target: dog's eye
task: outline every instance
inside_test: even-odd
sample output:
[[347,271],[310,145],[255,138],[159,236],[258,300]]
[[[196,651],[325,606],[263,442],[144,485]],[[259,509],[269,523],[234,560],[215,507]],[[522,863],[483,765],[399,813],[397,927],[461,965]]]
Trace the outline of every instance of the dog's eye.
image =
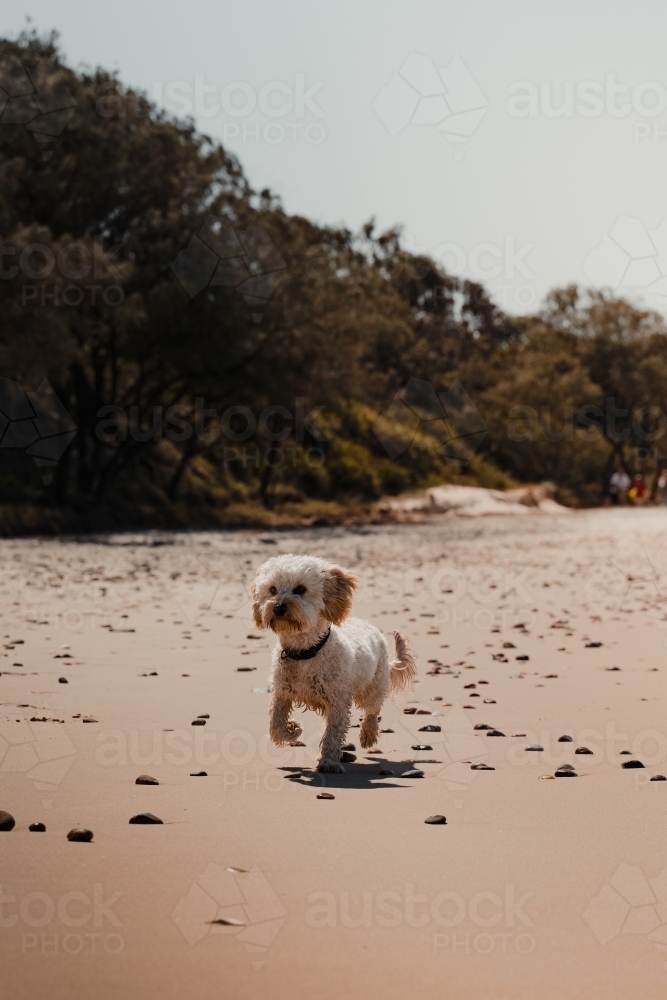
[[272,595],[276,595],[277,593],[277,589],[275,586],[271,586],[270,589],[270,594]]
[[302,585],[298,585],[293,589],[293,593],[296,595],[301,595],[305,593],[306,591],[306,587]]

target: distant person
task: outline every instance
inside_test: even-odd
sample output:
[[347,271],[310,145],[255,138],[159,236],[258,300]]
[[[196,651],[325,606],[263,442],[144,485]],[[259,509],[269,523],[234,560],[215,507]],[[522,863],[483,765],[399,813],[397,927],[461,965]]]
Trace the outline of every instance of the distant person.
[[657,485],[659,500],[663,505],[667,505],[667,469],[663,468],[660,474]]
[[609,487],[609,493],[612,503],[616,505],[625,505],[631,484],[630,476],[622,469],[618,469],[611,477]]
[[638,472],[635,476],[633,485],[628,494],[633,503],[638,506],[644,505],[645,499],[645,486],[642,474]]

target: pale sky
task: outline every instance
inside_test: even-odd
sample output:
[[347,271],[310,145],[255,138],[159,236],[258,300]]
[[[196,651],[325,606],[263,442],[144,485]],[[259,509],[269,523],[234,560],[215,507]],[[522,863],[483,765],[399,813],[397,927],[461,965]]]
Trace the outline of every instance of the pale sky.
[[174,110],[190,111],[203,131],[222,140],[240,159],[253,187],[271,187],[287,209],[324,224],[344,224],[354,230],[374,215],[380,228],[403,225],[405,246],[436,254],[450,271],[484,280],[498,302],[514,313],[535,308],[549,289],[571,282],[609,286],[667,311],[667,206],[667,59],[667,4],[651,0],[468,0],[457,2],[414,0],[190,0],[185,4],[166,0],[11,0],[0,17],[1,33],[13,38],[30,15],[37,30],[58,29],[64,54],[72,66],[104,66]]

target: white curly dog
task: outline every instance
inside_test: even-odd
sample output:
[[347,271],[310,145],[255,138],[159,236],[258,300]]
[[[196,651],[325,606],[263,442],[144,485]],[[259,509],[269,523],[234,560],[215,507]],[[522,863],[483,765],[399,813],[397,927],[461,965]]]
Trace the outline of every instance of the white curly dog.
[[374,747],[378,734],[378,717],[388,693],[410,687],[416,673],[415,657],[408,639],[394,631],[396,658],[390,661],[386,638],[375,626],[364,620],[348,617],[352,604],[352,595],[358,581],[354,575],[317,557],[286,554],[268,560],[260,566],[252,586],[254,622],[259,629],[271,629],[279,639],[273,653],[272,702],[270,709],[270,737],[277,746],[295,742],[303,730],[290,716],[293,707],[305,707],[324,715],[326,723],[320,746],[321,754],[317,770],[336,773],[345,771],[340,761],[353,701],[364,713],[360,731],[361,748]]

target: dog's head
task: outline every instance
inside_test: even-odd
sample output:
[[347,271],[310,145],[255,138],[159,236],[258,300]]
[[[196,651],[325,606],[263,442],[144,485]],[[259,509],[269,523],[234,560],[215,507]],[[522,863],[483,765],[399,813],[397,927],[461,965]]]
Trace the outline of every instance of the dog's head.
[[274,632],[310,632],[324,621],[339,625],[351,611],[352,594],[357,584],[357,578],[345,570],[316,557],[286,554],[268,560],[260,566],[252,586],[253,614],[255,623],[259,629],[271,628]]

